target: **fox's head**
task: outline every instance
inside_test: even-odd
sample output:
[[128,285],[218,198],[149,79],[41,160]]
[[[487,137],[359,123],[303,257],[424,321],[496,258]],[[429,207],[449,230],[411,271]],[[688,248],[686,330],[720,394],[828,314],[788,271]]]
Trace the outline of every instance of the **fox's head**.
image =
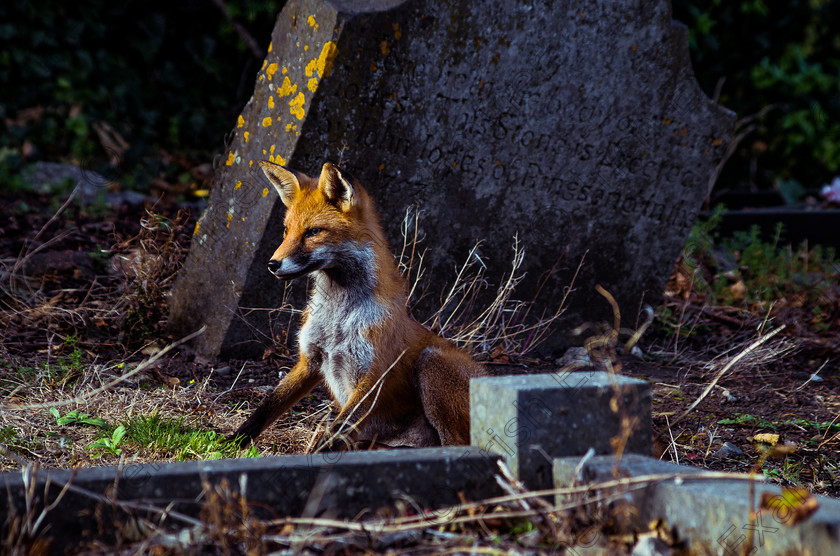
[[268,268],[279,279],[290,280],[322,269],[339,277],[343,274],[350,279],[373,266],[375,243],[383,244],[377,218],[370,200],[363,188],[347,173],[330,163],[324,163],[320,177],[316,179],[269,162],[261,161],[260,166],[275,188],[287,210],[284,221],[284,239],[269,261]]

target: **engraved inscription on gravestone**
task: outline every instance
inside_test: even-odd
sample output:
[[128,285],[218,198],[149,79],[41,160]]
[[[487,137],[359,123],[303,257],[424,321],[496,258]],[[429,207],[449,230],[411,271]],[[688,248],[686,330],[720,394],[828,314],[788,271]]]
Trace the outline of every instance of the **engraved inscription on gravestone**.
[[[641,301],[656,303],[730,138],[735,115],[715,105],[698,87],[691,72],[685,27],[672,23],[668,0],[570,1],[515,3],[410,0],[389,11],[349,16],[337,12],[327,4],[292,0],[278,18],[268,59],[227,153],[227,163],[217,175],[210,208],[201,221],[193,249],[174,292],[172,319],[176,331],[187,332],[209,325],[196,347],[206,355],[259,354],[269,329],[267,312],[247,312],[250,307],[277,307],[283,289],[264,268],[279,240],[282,207],[263,179],[250,173],[254,160],[271,159],[313,175],[325,160],[340,161],[367,187],[377,201],[392,245],[397,244],[406,206],[419,205],[425,217],[419,223],[427,252],[425,280],[430,292],[444,291],[475,242],[490,279],[498,282],[510,264],[515,233],[527,252],[518,298],[529,300],[540,290],[533,314],[552,313],[585,255],[567,310],[549,346],[567,343],[565,331],[584,322],[609,318],[611,308],[593,287],[600,283],[617,298],[625,321],[634,321]],[[441,301],[429,294],[416,312],[422,318]],[[555,274],[539,287],[550,269]]]

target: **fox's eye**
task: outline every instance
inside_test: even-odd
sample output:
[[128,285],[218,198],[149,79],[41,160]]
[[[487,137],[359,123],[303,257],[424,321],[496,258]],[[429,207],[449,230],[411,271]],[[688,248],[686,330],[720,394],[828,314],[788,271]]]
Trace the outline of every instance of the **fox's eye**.
[[304,236],[308,238],[309,237],[313,237],[317,235],[323,231],[321,228],[310,228],[305,232]]

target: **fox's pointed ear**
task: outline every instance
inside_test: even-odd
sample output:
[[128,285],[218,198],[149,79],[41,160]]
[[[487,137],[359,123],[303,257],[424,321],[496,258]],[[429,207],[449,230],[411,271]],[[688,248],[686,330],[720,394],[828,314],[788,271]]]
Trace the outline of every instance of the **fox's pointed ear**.
[[279,194],[282,202],[286,207],[290,207],[301,190],[301,186],[300,181],[305,177],[300,174],[273,163],[265,161],[259,161],[258,163],[263,171]]
[[328,162],[324,164],[319,180],[319,188],[323,191],[329,202],[335,205],[341,210],[345,212],[349,211],[355,203],[355,194],[353,186],[351,184],[352,179],[331,163]]

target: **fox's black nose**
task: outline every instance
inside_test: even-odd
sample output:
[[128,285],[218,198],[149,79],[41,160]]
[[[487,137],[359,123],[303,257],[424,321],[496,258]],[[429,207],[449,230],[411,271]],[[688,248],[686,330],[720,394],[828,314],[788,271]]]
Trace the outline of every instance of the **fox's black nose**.
[[281,262],[274,260],[270,260],[268,264],[268,268],[269,270],[272,274],[276,274],[279,270],[281,266]]

